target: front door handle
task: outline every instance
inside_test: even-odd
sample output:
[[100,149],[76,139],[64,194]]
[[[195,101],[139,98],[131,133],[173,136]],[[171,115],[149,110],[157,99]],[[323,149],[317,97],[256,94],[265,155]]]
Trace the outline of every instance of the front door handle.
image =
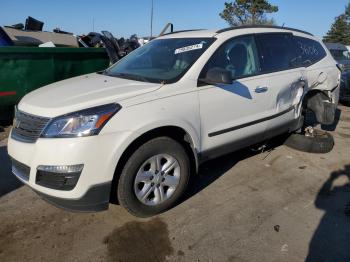
[[263,93],[267,91],[268,91],[268,87],[264,86],[262,87],[256,87],[255,90],[256,93]]

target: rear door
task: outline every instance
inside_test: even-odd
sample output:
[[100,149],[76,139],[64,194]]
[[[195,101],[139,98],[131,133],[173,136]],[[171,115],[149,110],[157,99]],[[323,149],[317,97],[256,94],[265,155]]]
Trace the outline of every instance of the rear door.
[[270,117],[266,122],[266,134],[268,138],[289,131],[297,117],[297,107],[302,97],[304,85],[304,68],[300,66],[300,62],[297,54],[295,42],[291,33],[265,33],[263,34],[257,34],[256,37],[258,44],[261,57],[261,71],[266,75],[267,86],[266,86],[269,97],[266,101]]

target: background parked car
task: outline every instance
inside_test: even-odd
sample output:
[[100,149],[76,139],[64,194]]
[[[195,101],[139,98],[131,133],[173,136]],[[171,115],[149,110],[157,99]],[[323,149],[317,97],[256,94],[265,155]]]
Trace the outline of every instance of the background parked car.
[[326,45],[333,57],[337,62],[339,66],[339,67],[342,71],[340,89],[340,100],[343,102],[350,102],[350,53],[346,46],[342,44],[338,43],[327,43],[324,45]]

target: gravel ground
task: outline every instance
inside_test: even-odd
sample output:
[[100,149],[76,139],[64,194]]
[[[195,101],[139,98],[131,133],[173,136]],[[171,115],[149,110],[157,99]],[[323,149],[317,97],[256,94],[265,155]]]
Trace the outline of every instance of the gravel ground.
[[11,127],[9,126],[5,126],[5,127],[0,125],[0,141],[1,141],[7,138],[9,134],[10,130]]
[[320,155],[299,152],[282,145],[277,145],[274,150],[258,154],[243,150],[206,163],[202,166],[198,177],[191,185],[185,200],[177,206],[164,214],[148,219],[138,219],[129,215],[122,207],[111,205],[108,211],[90,214],[72,213],[55,208],[42,200],[29,188],[18,183],[10,174],[10,165],[6,150],[6,139],[0,143],[0,261],[269,261],[350,261],[350,187],[349,183],[350,171],[350,108],[340,106],[340,116],[335,130],[331,132],[335,139],[335,146],[332,152]]

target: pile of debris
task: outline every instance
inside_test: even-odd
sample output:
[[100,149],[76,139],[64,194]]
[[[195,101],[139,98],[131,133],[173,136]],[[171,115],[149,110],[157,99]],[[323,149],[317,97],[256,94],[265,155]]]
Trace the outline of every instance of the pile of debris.
[[[117,61],[153,38],[139,38],[134,34],[128,39],[121,38],[117,39],[109,31],[102,31],[101,33],[91,32],[85,35],[78,35],[55,28],[53,32],[43,31],[44,23],[32,17],[28,17],[24,24],[21,23],[10,26],[0,27],[0,121],[3,120],[7,121],[13,117],[14,105],[18,103],[23,96],[32,91],[43,86],[65,79],[77,76],[101,71]],[[173,32],[173,25],[169,23],[164,29],[161,34],[170,28]]]
[[22,46],[53,47],[79,47],[88,48],[92,47],[97,48],[106,48],[111,63],[115,63],[120,59],[143,44],[143,39],[138,39],[137,35],[132,35],[129,39],[125,40],[124,38],[117,39],[109,31],[102,31],[101,33],[91,32],[86,35],[78,35],[55,28],[53,32],[43,31],[44,23],[30,16],[26,19],[25,24],[20,23],[10,26],[0,27],[0,46]]

